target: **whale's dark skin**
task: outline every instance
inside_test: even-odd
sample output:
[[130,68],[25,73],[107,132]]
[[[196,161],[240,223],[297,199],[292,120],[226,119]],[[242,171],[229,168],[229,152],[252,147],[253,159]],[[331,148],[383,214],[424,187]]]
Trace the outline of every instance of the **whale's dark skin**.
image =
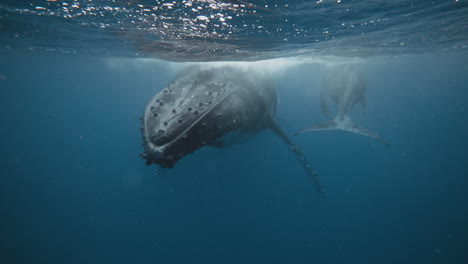
[[226,134],[253,134],[269,128],[285,141],[301,163],[308,174],[312,176],[317,188],[322,193],[326,193],[318,181],[316,173],[300,151],[278,126],[274,120],[278,101],[276,92],[272,85],[264,75],[230,66],[222,67],[204,67],[193,68],[183,73],[167,87],[153,97],[146,107],[142,120],[142,131],[144,152],[141,156],[145,159],[147,164],[157,164],[165,168],[172,168],[178,160],[200,148],[206,145],[218,146],[223,144],[223,140]]

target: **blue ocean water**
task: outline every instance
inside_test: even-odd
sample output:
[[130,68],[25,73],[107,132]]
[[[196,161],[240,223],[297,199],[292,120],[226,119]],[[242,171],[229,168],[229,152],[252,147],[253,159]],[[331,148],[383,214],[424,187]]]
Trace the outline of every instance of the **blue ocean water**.
[[[331,1],[274,3],[234,1],[189,1],[179,2],[125,1],[23,1],[3,1],[0,6],[0,176],[0,263],[468,263],[468,211],[466,193],[468,183],[467,122],[467,1],[395,1],[393,5],[380,1]],[[225,148],[202,148],[180,160],[172,170],[146,165],[139,155],[142,151],[139,119],[149,99],[173,80],[182,69],[196,61],[248,61],[273,58],[277,59],[236,63],[241,66],[254,65],[268,72],[279,95],[278,124],[290,135],[307,126],[325,121],[320,106],[321,79],[326,66],[345,61],[357,64],[365,77],[368,86],[366,110],[357,109],[351,114],[356,123],[379,133],[392,143],[388,147],[375,140],[343,131],[325,131],[298,135],[292,138],[312,163],[329,194],[326,198],[321,197],[286,145],[270,131],[263,131],[244,143]],[[215,26],[199,15],[220,22],[219,34],[234,35],[217,37],[209,29]],[[68,12],[75,3],[77,10],[101,15],[78,15],[78,11]],[[291,37],[296,29],[309,30],[300,37]],[[154,26],[138,28],[148,24],[148,17],[156,17]],[[372,29],[356,26],[376,20]]]

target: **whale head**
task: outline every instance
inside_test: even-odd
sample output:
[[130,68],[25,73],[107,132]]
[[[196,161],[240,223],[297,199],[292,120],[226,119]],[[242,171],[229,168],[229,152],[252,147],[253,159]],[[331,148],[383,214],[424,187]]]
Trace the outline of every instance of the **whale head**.
[[273,100],[276,104],[276,93],[272,89],[268,89],[265,81],[251,73],[235,68],[226,66],[214,68],[196,68],[183,73],[169,85],[153,97],[147,105],[143,114],[141,130],[143,139],[144,152],[141,156],[145,159],[148,165],[154,163],[166,168],[172,168],[176,162],[188,154],[204,146],[209,145],[231,131],[256,131],[267,125],[265,120],[272,120],[277,105],[270,105]]

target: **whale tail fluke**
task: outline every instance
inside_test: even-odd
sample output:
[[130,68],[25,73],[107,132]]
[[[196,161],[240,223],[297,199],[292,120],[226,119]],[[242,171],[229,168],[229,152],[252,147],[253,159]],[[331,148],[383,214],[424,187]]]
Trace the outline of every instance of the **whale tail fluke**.
[[388,141],[374,132],[364,128],[358,125],[353,122],[348,118],[347,118],[340,122],[338,118],[335,118],[335,120],[323,123],[306,128],[295,133],[294,135],[297,135],[306,132],[318,131],[329,130],[342,130],[347,131],[366,136],[376,139],[388,146],[390,145]]
[[294,136],[301,134],[305,132],[320,131],[327,130],[331,130],[338,129],[336,123],[333,121],[329,121],[320,124],[305,128],[295,133]]
[[378,140],[384,144],[388,146],[391,144],[385,139],[379,135],[375,132],[371,131],[353,123],[351,123],[353,124],[346,129],[345,130],[358,134],[359,134],[373,138]]

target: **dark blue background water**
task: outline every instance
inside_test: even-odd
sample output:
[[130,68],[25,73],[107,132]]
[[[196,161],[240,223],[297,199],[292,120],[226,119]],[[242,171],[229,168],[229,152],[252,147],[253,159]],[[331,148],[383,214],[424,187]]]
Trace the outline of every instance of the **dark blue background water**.
[[[369,86],[366,114],[352,113],[356,122],[383,135],[391,142],[390,148],[368,138],[344,132],[320,132],[301,135],[294,139],[319,171],[321,180],[328,187],[329,197],[322,199],[314,190],[312,183],[284,144],[272,132],[264,132],[243,144],[224,149],[204,148],[181,160],[174,169],[164,170],[147,167],[138,155],[142,151],[138,119],[150,97],[171,81],[176,72],[172,64],[81,56],[23,54],[3,51],[0,62],[0,170],[0,263],[468,263],[468,210],[466,192],[468,186],[467,119],[467,54],[407,56],[371,60],[360,65]],[[280,97],[279,122],[289,135],[304,127],[324,120],[319,105],[319,88],[323,64],[309,64],[292,67],[273,75]]]

